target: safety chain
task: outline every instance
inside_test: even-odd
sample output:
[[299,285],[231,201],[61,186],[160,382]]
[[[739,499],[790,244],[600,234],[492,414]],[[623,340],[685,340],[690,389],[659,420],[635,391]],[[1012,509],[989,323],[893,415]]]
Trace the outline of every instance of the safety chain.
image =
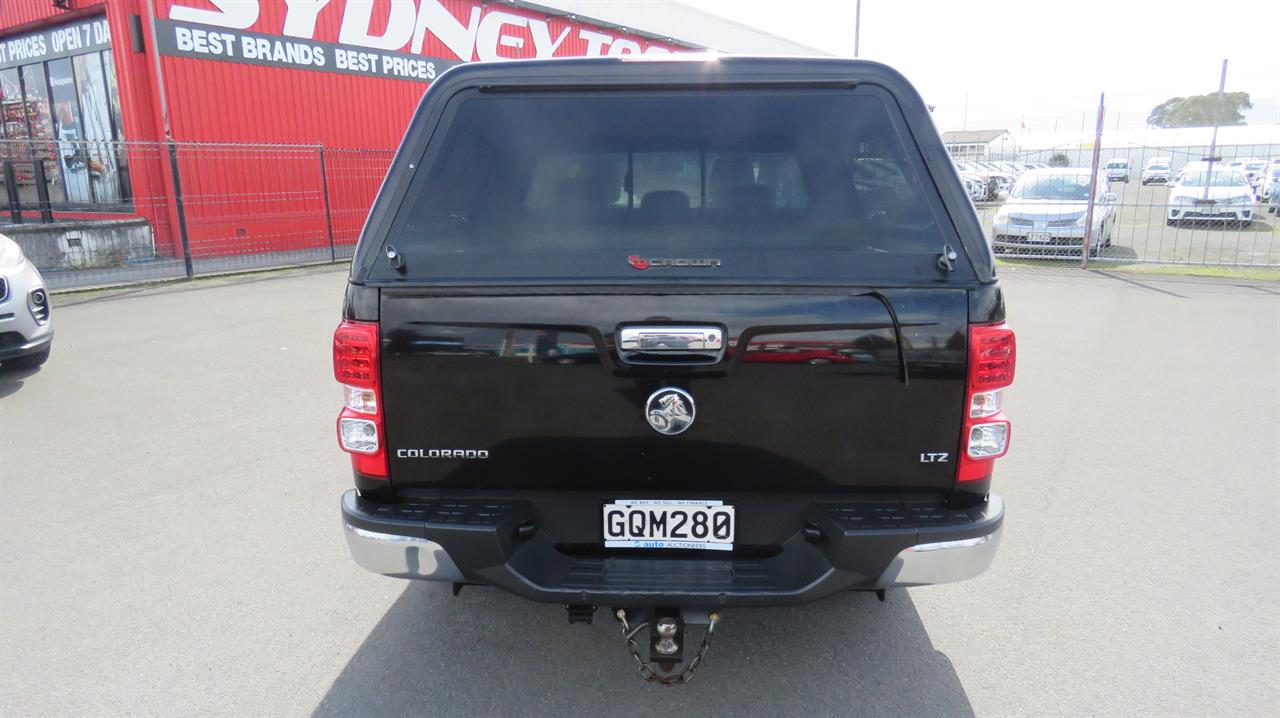
[[636,662],[641,676],[648,682],[670,687],[687,683],[692,677],[709,648],[712,635],[720,615],[715,612],[710,612],[708,628],[694,657],[679,674],[663,676],[641,658],[638,645],[635,640],[635,635],[648,626],[647,622],[638,624],[633,627],[628,624],[625,609],[618,609],[616,615],[622,626],[623,634],[631,654]]

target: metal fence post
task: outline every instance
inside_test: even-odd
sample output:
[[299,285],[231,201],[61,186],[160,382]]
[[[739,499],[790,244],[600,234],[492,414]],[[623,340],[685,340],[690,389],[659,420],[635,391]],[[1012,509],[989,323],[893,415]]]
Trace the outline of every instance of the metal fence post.
[[327,178],[325,155],[325,148],[321,145],[318,149],[320,175],[321,177],[323,199],[328,241],[331,252],[331,261],[336,262],[336,251],[333,227],[331,215],[331,209]]
[[44,167],[44,158],[36,157],[33,152],[33,173],[37,191],[38,205],[42,223],[50,223],[54,222],[48,189],[48,185]]
[[11,160],[5,158],[4,163],[4,174],[10,215],[10,219],[13,224],[22,224],[23,220],[21,212],[21,206],[20,199],[16,183],[16,174]]
[[[1217,137],[1221,116],[1226,74],[1227,74],[1228,61],[1224,59],[1222,65],[1214,117],[1212,137],[1208,156],[1202,159],[1208,161],[1206,177],[1213,178],[1213,163],[1222,159],[1216,156],[1217,148]],[[1207,180],[1204,185],[1203,199],[1208,200],[1212,180]]]
[[180,177],[176,143],[170,139],[167,143],[170,164],[173,181],[173,188],[178,218],[180,238],[183,254],[186,278],[191,279],[194,275],[193,263],[191,255],[187,223]]
[[1090,250],[1093,238],[1093,220],[1095,209],[1101,146],[1105,105],[1105,93],[1101,93],[1097,114],[1097,122],[1092,157],[1090,186],[1085,223],[1085,230],[1082,245],[1082,255],[1081,268],[1087,270]]

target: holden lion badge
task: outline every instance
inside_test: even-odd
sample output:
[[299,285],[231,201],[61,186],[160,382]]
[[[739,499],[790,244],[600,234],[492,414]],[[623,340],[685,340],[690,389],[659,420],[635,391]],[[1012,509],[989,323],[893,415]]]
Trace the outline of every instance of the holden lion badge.
[[677,388],[663,388],[653,393],[646,402],[646,419],[653,429],[664,435],[677,435],[688,429],[693,423],[696,411],[694,401],[691,395],[685,391]]

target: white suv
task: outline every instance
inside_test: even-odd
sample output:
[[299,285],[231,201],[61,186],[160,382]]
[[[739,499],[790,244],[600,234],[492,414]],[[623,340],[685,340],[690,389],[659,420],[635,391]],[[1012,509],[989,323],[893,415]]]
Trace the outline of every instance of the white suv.
[[1145,185],[1154,183],[1167,184],[1171,181],[1171,158],[1154,158],[1148,162],[1141,175],[1141,184]]
[[1105,170],[1106,176],[1109,181],[1122,181],[1126,183],[1130,181],[1131,164],[1128,159],[1115,158],[1108,161],[1105,166]]
[[42,365],[50,355],[53,330],[48,296],[43,279],[34,265],[27,259],[18,245],[0,233],[0,369],[31,369]]

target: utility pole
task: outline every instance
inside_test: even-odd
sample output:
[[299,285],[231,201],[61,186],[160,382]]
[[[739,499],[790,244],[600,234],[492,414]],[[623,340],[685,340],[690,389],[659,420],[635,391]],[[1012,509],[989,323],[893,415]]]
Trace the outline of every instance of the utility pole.
[[860,20],[861,0],[857,0],[855,12],[855,26],[854,49],[854,57],[857,58],[860,56]]

